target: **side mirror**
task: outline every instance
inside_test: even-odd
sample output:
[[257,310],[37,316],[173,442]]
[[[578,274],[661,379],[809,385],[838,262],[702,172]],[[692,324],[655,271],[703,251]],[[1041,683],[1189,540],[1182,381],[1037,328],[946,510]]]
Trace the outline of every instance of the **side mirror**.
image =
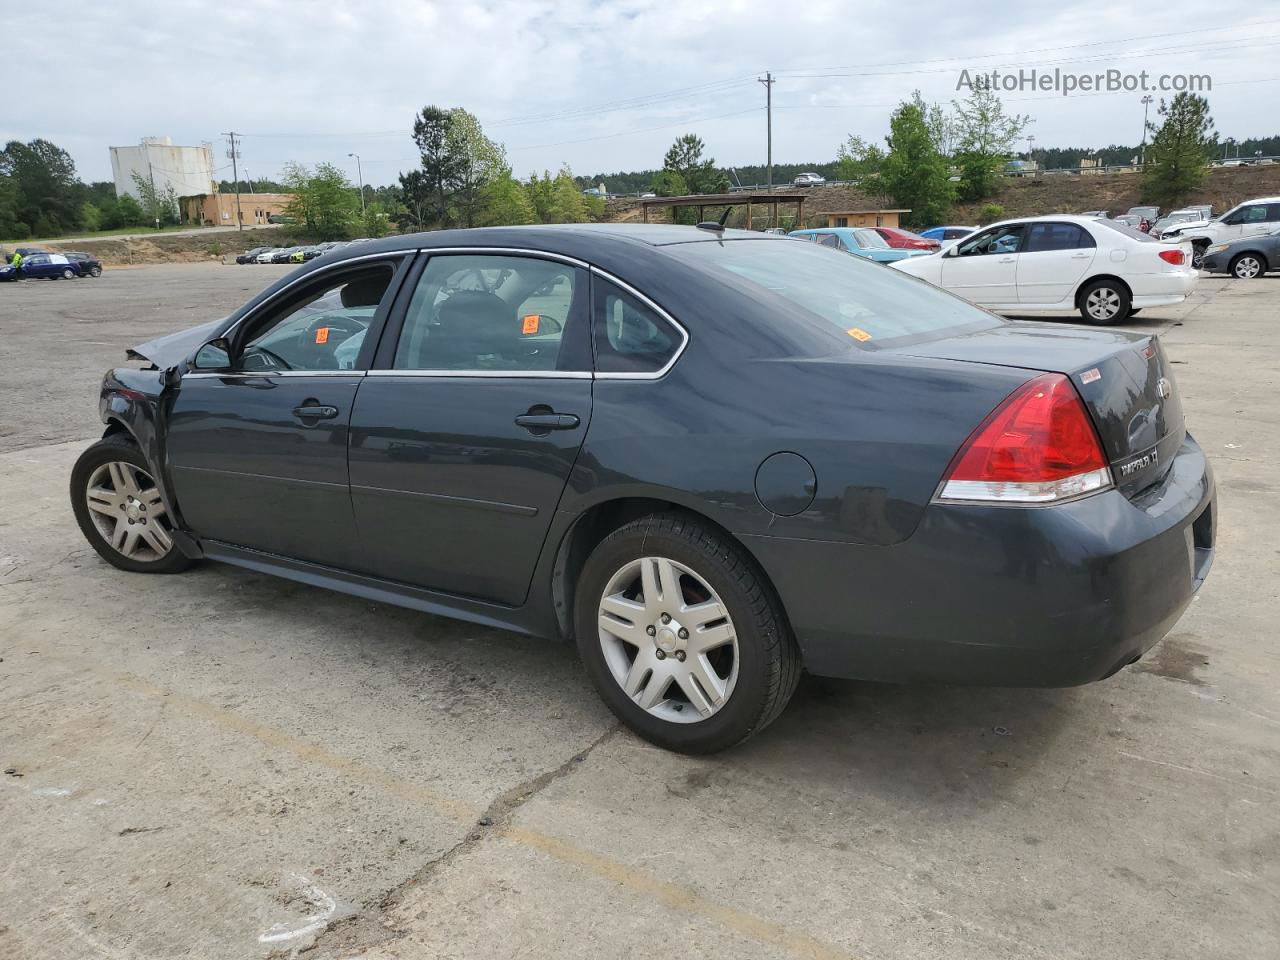
[[231,349],[229,341],[224,337],[220,337],[205,343],[196,353],[192,365],[195,370],[225,370],[231,366]]
[[958,256],[959,243],[958,242],[942,251],[942,257],[953,257]]

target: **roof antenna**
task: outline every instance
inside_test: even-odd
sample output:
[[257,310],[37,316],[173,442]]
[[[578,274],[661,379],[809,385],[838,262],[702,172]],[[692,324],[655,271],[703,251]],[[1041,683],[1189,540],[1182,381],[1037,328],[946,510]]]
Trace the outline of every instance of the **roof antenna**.
[[732,209],[732,205],[727,205],[723,213],[718,221],[703,221],[696,224],[697,228],[709,230],[722,233],[725,229],[725,224]]

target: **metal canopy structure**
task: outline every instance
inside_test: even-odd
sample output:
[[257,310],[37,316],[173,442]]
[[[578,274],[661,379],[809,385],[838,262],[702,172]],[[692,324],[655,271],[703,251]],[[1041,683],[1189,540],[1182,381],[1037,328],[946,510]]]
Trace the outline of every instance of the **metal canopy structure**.
[[746,206],[746,229],[752,229],[753,206],[764,205],[770,212],[770,225],[777,224],[779,204],[792,203],[797,204],[797,224],[804,225],[803,207],[808,194],[797,192],[741,191],[725,194],[704,194],[675,197],[646,198],[641,200],[643,222],[648,224],[650,208],[658,207],[696,207],[698,211],[698,222],[704,221],[706,208]]

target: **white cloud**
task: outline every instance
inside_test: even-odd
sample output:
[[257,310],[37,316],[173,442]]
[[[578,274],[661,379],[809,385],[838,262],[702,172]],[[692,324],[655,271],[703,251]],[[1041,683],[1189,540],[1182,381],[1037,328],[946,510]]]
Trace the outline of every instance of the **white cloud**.
[[[774,158],[801,163],[831,158],[846,134],[883,137],[891,105],[920,87],[927,99],[951,100],[959,67],[1072,60],[1064,70],[1122,69],[1211,73],[1219,88],[1209,96],[1219,131],[1239,137],[1274,134],[1258,104],[1275,100],[1280,83],[1231,83],[1280,76],[1271,63],[1280,47],[1280,20],[1255,3],[1222,0],[1208,17],[1197,0],[1165,0],[1157,17],[1141,7],[1031,3],[973,8],[947,0],[770,3],[633,0],[492,0],[485,2],[300,3],[295,0],[209,3],[168,1],[77,5],[54,23],[5,32],[0,139],[46,137],[71,151],[84,179],[109,178],[108,145],[133,143],[145,135],[169,135],[176,143],[216,142],[221,157],[225,130],[244,132],[243,161],[251,176],[275,176],[287,160],[348,162],[347,153],[360,152],[368,181],[385,184],[415,161],[408,132],[415,111],[427,103],[468,108],[506,147],[517,173],[570,163],[579,174],[657,166],[674,135],[696,129],[720,163],[762,163],[764,151],[763,89],[753,79],[767,69],[782,75],[774,88]],[[1141,109],[1134,94],[1075,98],[1013,93],[1017,110],[1033,115],[1038,146],[1133,142],[1140,133]]]

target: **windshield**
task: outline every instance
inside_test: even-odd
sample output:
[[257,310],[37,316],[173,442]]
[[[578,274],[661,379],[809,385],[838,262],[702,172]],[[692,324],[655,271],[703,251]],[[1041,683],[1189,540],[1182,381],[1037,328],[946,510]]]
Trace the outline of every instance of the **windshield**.
[[876,231],[869,229],[854,230],[854,237],[859,246],[863,248],[886,249],[890,248],[888,243]]
[[714,241],[669,245],[666,250],[747,293],[765,307],[774,298],[784,300],[814,322],[847,334],[850,343],[867,350],[1004,324],[999,318],[929,284],[869,260],[850,257],[814,244],[785,244],[751,240]]
[[1139,230],[1119,220],[1099,220],[1095,222],[1130,238],[1143,242],[1149,242],[1154,243],[1158,241],[1150,235]]

